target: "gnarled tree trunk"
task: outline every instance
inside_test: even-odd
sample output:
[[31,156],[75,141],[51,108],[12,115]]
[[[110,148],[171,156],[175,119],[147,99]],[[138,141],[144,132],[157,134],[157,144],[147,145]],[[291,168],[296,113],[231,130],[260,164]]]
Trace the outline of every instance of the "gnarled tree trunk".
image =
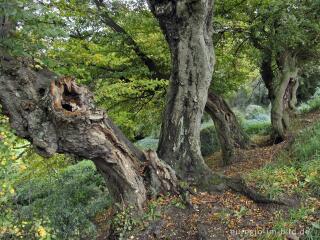
[[[86,88],[77,86],[73,78],[69,77],[60,78],[49,70],[32,70],[32,62],[25,59],[16,60],[9,55],[7,50],[0,47],[0,103],[5,114],[9,116],[10,122],[17,135],[30,141],[40,155],[48,157],[56,153],[66,153],[73,154],[79,157],[92,160],[104,176],[111,195],[116,201],[129,205],[134,205],[140,210],[148,197],[163,193],[176,193],[180,190],[174,170],[158,158],[154,151],[142,152],[133,145],[110,120],[105,112],[95,107],[91,94]],[[212,76],[213,56],[210,30],[212,1],[193,2],[179,1],[173,3],[178,14],[171,19],[184,26],[180,18],[185,17],[186,33],[179,32],[179,36],[184,36],[172,45],[174,64],[169,102],[167,111],[174,114],[172,120],[179,119],[178,130],[172,129],[174,138],[177,131],[180,135],[177,140],[178,145],[173,145],[173,150],[178,149],[170,159],[176,158],[183,163],[183,170],[188,170],[188,167],[197,168],[196,164],[200,164],[199,168],[207,170],[200,155],[199,140],[198,134],[201,116],[207,97],[207,90]],[[249,189],[244,182],[212,174],[210,185],[222,190],[228,187],[241,192],[257,201],[267,202],[266,198]],[[7,37],[9,31],[5,30],[6,25],[0,24],[1,38]],[[200,25],[199,21],[208,25],[204,35],[196,27]],[[169,39],[178,40],[173,36],[175,28],[171,28]],[[187,11],[185,7],[199,13],[194,15]],[[156,12],[162,16],[163,8],[157,8]],[[190,18],[198,24],[192,25],[189,19],[189,14],[193,16]],[[168,28],[170,20],[162,19]],[[174,127],[177,122],[169,123],[169,127]],[[183,156],[179,155],[179,151],[187,154]],[[190,77],[190,81],[186,81],[186,75]],[[184,34],[194,40],[186,39]],[[176,95],[177,103],[172,101]],[[194,53],[201,50],[199,55]],[[185,83],[190,90],[186,90]],[[184,165],[184,156],[187,160]],[[185,70],[190,67],[190,71]],[[167,10],[168,5],[164,6]]]
[[207,99],[208,89],[212,78],[214,62],[214,54],[212,40],[212,15],[213,1],[209,0],[193,1],[189,0],[169,1],[161,1],[149,0],[149,4],[152,12],[159,21],[160,26],[166,37],[171,52],[172,64],[172,69],[169,88],[167,96],[167,103],[163,119],[162,128],[158,150],[159,156],[175,169],[178,174],[184,178],[188,177],[196,179],[210,171],[206,165],[201,155],[200,146],[200,129],[201,119]]
[[273,99],[271,99],[272,108],[271,111],[271,120],[273,131],[273,138],[276,142],[280,142],[284,140],[288,129],[289,129],[289,113],[290,103],[292,100],[292,95],[296,87],[296,82],[298,71],[296,58],[289,53],[285,51],[281,56],[278,63],[280,70],[276,79],[276,85],[274,86],[274,90]]
[[[1,55],[0,60],[0,103],[3,108],[3,113],[9,116],[11,125],[17,135],[30,141],[40,155],[48,157],[56,153],[67,153],[75,155],[79,158],[89,159],[93,161],[106,180],[107,186],[114,200],[127,205],[131,205],[141,209],[147,198],[166,193],[177,193],[181,192],[175,173],[172,168],[158,158],[156,153],[152,151],[142,152],[133,145],[112,122],[108,117],[106,113],[94,106],[92,95],[86,88],[77,86],[73,79],[69,77],[60,78],[48,70],[34,70],[30,68],[33,62],[27,61],[21,62],[9,56]],[[212,174],[210,190],[222,190],[228,188],[238,191],[259,202],[267,202],[267,199],[248,188],[245,183],[234,179]]]
[[260,71],[263,80],[268,90],[269,98],[271,102],[271,120],[272,128],[273,132],[271,137],[276,144],[284,140],[289,127],[290,114],[289,113],[290,109],[293,109],[297,102],[296,99],[296,94],[299,84],[297,77],[298,71],[297,64],[297,60],[295,56],[288,52],[283,52],[279,57],[277,62],[279,69],[277,76],[276,77],[272,68],[272,56],[271,52],[265,51],[263,54],[263,58]]
[[0,68],[0,101],[5,113],[9,116],[11,125],[19,136],[29,140],[40,155],[50,156],[56,153],[66,153],[73,154],[79,157],[92,160],[103,175],[107,183],[108,188],[112,196],[116,201],[141,208],[149,195],[153,196],[160,193],[177,192],[178,187],[175,172],[166,164],[158,159],[155,152],[142,152],[133,145],[110,120],[106,113],[94,106],[91,93],[86,88],[77,86],[73,79],[68,77],[59,78],[51,72],[46,70],[36,71],[29,68],[31,62],[21,62],[2,54]]
[[290,110],[296,110],[296,106],[298,102],[297,97],[297,93],[299,86],[300,82],[299,84],[299,80],[296,76],[296,78],[292,78],[289,91],[290,94],[289,99],[289,106]]
[[[223,145],[223,151],[224,159],[228,159],[229,152],[234,151],[232,146],[228,144],[224,144],[227,136],[225,136],[223,131],[219,124],[219,120],[215,120],[218,113],[213,113],[213,111],[224,112],[228,112],[227,115],[232,116],[229,120],[229,122],[226,120],[221,126],[228,124],[230,129],[233,129],[233,135],[231,136],[236,147],[247,148],[249,144],[249,138],[240,127],[234,115],[229,107],[227,106],[225,101],[222,99],[216,104],[213,102],[209,103],[207,102],[206,106],[210,106],[211,104],[215,104],[215,109],[208,107],[205,108],[205,111],[210,114],[212,118],[215,123],[217,130],[219,127],[218,134],[221,133],[220,140]],[[162,71],[157,63],[151,58],[146,55],[139,46],[129,33],[110,17],[107,12],[107,6],[103,2],[99,0],[95,0],[96,5],[101,12],[101,18],[102,22],[108,26],[114,31],[118,33],[123,35],[125,43],[133,48],[132,49],[145,65],[149,69],[150,73],[153,78],[164,79],[169,79],[168,74]],[[224,161],[229,163],[229,160]],[[233,158],[231,156],[230,160]]]
[[223,98],[209,91],[208,98],[205,109],[210,115],[214,123],[218,136],[220,144],[222,151],[222,156],[224,165],[228,165],[234,160],[235,154],[235,148],[248,148],[250,144],[250,140],[246,133],[242,129],[235,115],[232,111],[227,103]]

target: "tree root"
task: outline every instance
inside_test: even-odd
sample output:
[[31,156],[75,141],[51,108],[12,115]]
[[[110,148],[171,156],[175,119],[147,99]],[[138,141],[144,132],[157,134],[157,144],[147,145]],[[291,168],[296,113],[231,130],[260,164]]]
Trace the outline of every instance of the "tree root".
[[270,204],[287,205],[286,203],[280,200],[275,200],[268,198],[268,197],[261,194],[256,191],[248,186],[242,178],[235,178],[225,177],[226,183],[227,186],[234,191],[239,193],[247,197],[257,203]]

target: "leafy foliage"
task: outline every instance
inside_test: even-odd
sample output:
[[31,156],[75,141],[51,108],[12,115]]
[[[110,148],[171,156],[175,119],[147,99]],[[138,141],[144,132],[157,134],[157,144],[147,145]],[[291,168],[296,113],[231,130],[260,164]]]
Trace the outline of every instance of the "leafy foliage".
[[93,223],[94,217],[98,212],[103,210],[109,205],[111,200],[106,193],[104,182],[101,176],[97,174],[96,170],[92,162],[87,161],[83,161],[75,165],[69,165],[73,163],[72,158],[59,155],[46,159],[42,158],[33,151],[26,142],[16,137],[10,130],[6,118],[1,117],[0,164],[1,164],[0,177],[0,239],[77,239],[84,236],[92,239],[95,235],[95,227]]
[[[6,15],[16,27],[8,39],[0,38],[0,48],[9,51],[12,55],[32,58],[35,70],[47,67],[62,75],[74,75],[80,83],[86,84],[95,95],[95,100],[97,104],[107,110],[109,115],[131,140],[140,140],[136,144],[143,149],[150,148],[156,149],[157,140],[168,80],[170,73],[170,53],[164,37],[157,23],[142,1],[105,0],[103,6],[97,6],[96,1],[68,0],[33,1],[25,0],[0,0],[0,16]],[[16,137],[10,129],[7,117],[0,116],[0,238],[9,239],[75,239],[84,238],[93,239],[95,235],[94,216],[111,204],[102,179],[91,162],[86,161],[76,164],[71,156],[57,155],[47,160],[39,156],[30,148],[29,143]],[[317,58],[319,54],[319,1],[278,0],[233,0],[231,1],[217,1],[214,20],[215,30],[214,34],[215,52],[217,60],[211,90],[228,97],[233,96],[241,87],[245,92],[244,102],[240,107],[246,107],[250,93],[254,93],[252,82],[259,78],[259,67],[263,54],[262,49],[272,53],[274,71],[278,71],[276,58],[284,51],[290,51],[298,56],[301,69],[301,84],[305,90],[300,93],[302,100],[306,100],[314,91],[319,74]],[[300,135],[289,152],[285,152],[276,164],[269,165],[251,174],[248,179],[254,179],[259,189],[274,197],[298,192],[307,196],[319,196],[320,189],[319,168],[320,125],[318,124]],[[245,118],[242,123],[246,132],[251,135],[267,135],[271,129],[269,119],[263,109],[247,109]],[[201,130],[202,154],[207,155],[219,149],[218,141],[214,128],[210,126]],[[139,224],[128,209],[116,215],[114,222],[121,237]],[[304,112],[320,108],[320,103],[318,90],[315,96],[299,109]],[[292,222],[298,222],[310,213],[310,208],[306,208],[290,212]],[[156,203],[148,205],[147,217],[154,221],[159,215]],[[240,219],[247,214],[248,209],[241,207],[233,215]],[[315,223],[308,238],[313,239],[319,232],[319,226]],[[155,70],[148,67],[142,56],[142,54],[155,64]],[[223,212],[221,219],[227,221],[231,214]],[[279,219],[279,229],[288,223]],[[184,208],[180,200],[173,204]]]
[[298,111],[302,113],[305,113],[317,110],[320,108],[320,88],[316,88],[315,91],[314,95],[306,102],[302,103],[298,108]]
[[200,133],[201,147],[201,152],[204,157],[208,156],[215,152],[220,150],[220,146],[217,134],[215,129],[216,128],[212,126],[210,127],[209,127],[202,129]]

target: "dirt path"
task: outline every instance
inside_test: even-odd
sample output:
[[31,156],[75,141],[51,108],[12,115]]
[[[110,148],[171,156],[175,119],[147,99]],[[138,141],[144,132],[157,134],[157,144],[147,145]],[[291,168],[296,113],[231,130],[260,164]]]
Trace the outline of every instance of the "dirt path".
[[[271,204],[257,204],[245,197],[230,191],[220,194],[214,194],[202,193],[192,198],[192,202],[196,206],[196,210],[182,210],[172,207],[165,210],[162,222],[163,226],[162,230],[149,239],[182,239],[186,240],[199,239],[228,239],[232,240],[243,239],[264,239],[264,234],[272,230],[275,222],[279,217],[280,212],[288,212],[291,207],[282,206]],[[294,136],[289,136],[288,140],[276,145],[262,146],[268,141],[267,139],[258,147],[248,150],[239,150],[237,153],[237,161],[230,166],[224,167],[218,167],[219,163],[218,159],[219,155],[210,156],[206,161],[213,170],[229,176],[242,176],[247,174],[256,169],[258,169],[273,161],[279,152],[290,144]],[[302,129],[310,125],[314,122],[320,119],[320,110],[303,116],[299,116],[293,123],[294,132],[297,133]],[[289,233],[288,233],[284,239],[298,239]],[[303,232],[303,226],[296,226],[296,232]]]
[[[257,204],[242,195],[229,191],[222,193],[210,194],[202,192],[191,198],[195,209],[187,208],[182,209],[178,199],[174,199],[169,197],[158,200],[156,204],[161,217],[153,221],[146,221],[144,230],[132,235],[130,239],[166,239],[201,240],[212,239],[216,240],[225,239],[231,240],[246,239],[265,239],[264,234],[271,231],[274,227],[275,221],[279,218],[280,212],[287,213],[291,207],[282,206],[271,204]],[[224,167],[218,167],[218,155],[211,156],[207,160],[208,165],[214,170],[229,176],[243,176],[273,161],[275,157],[283,148],[287,147],[294,136],[290,136],[288,140],[278,145],[262,146],[249,150],[239,150],[237,154],[237,161],[230,166]],[[320,111],[303,116],[299,116],[293,124],[295,133],[308,126],[320,118]],[[284,239],[298,239],[297,236],[286,233]],[[303,226],[298,225],[295,229],[298,233],[303,231]]]
[[299,115],[292,123],[292,127],[294,131],[294,134],[289,135],[287,140],[279,144],[275,145],[270,144],[269,140],[267,136],[260,138],[256,148],[247,150],[237,150],[237,157],[235,161],[231,166],[221,167],[221,154],[219,153],[213,155],[207,158],[206,161],[210,168],[228,176],[241,176],[245,175],[254,170],[262,167],[267,164],[272,162],[276,157],[279,152],[290,145],[294,138],[294,135],[298,133],[303,129],[311,125],[318,120],[320,120],[320,111],[317,111],[306,114],[308,115]]

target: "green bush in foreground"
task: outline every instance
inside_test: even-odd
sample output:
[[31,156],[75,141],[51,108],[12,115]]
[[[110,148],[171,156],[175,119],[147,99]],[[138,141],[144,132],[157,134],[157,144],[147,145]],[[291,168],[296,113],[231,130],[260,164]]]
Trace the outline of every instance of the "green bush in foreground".
[[91,161],[82,161],[75,165],[58,170],[55,174],[51,174],[45,177],[36,177],[28,181],[15,185],[15,194],[8,196],[5,202],[2,202],[0,212],[1,224],[0,239],[6,239],[76,239],[85,238],[94,239],[96,231],[93,221],[96,214],[100,211],[104,210],[110,203],[110,199],[105,191],[104,181],[101,176],[97,173],[95,167]]

